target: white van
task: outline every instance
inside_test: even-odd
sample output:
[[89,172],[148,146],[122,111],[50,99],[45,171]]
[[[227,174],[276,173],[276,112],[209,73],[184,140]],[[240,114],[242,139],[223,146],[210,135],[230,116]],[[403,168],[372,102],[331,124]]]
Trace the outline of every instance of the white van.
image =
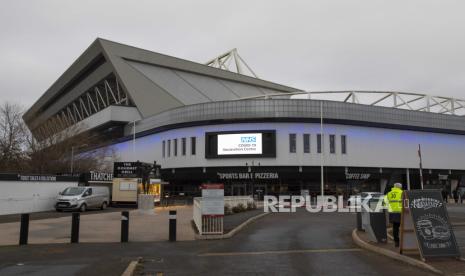
[[76,187],[67,187],[64,191],[60,192],[56,200],[55,208],[57,211],[68,210],[78,210],[84,212],[89,208],[99,208],[103,210],[108,206],[109,200],[109,190],[107,187],[81,186]]

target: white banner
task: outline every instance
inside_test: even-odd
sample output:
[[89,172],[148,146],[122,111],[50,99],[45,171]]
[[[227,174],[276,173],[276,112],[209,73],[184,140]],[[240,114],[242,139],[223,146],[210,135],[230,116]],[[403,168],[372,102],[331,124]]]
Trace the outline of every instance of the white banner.
[[203,198],[210,197],[224,197],[224,189],[203,189],[202,192],[202,196]]
[[202,184],[202,202],[201,209],[202,215],[224,215],[224,184]]
[[202,201],[202,215],[224,215],[224,198],[207,198]]

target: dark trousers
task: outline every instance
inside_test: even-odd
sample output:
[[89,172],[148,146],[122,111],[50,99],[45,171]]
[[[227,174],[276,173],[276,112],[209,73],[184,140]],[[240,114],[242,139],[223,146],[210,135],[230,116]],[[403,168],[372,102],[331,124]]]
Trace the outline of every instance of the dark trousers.
[[393,235],[395,244],[399,244],[399,234],[400,222],[394,222],[393,225]]
[[401,214],[399,213],[390,213],[389,215],[389,219],[393,226],[393,236],[395,244],[398,245],[399,243],[399,234],[400,222]]

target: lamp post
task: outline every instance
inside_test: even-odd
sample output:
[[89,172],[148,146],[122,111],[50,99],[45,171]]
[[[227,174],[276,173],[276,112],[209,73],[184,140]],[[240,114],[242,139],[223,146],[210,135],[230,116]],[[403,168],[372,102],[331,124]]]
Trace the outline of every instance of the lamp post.
[[[250,167],[247,161],[245,164],[245,165],[247,168],[247,176],[248,174],[251,178],[252,177],[251,172],[252,171],[251,166]],[[246,194],[247,192],[247,186],[246,188]]]
[[419,162],[419,166],[420,180],[421,188],[423,191],[424,186],[423,175],[422,159],[421,148],[421,144],[418,144],[418,150]]
[[320,101],[320,144],[321,148],[320,159],[320,181],[321,179],[320,188],[320,194],[323,198],[324,194],[324,164],[323,166],[324,160],[324,146],[323,127],[323,103],[324,102]]
[[[250,173],[251,179],[252,180],[251,185],[251,190],[252,198],[254,195],[254,185],[255,180],[254,171],[253,169],[255,165],[254,161],[252,161],[251,164],[251,166],[248,166],[248,164],[246,161],[246,165],[248,168],[248,173]],[[260,166],[260,162],[258,162],[258,166]]]
[[71,146],[71,152],[70,169],[71,175],[73,175],[74,171],[74,151],[75,147],[77,149],[88,146],[88,144],[81,144],[83,145],[75,146]]
[[136,121],[133,121],[133,139],[132,143],[133,149],[133,160],[136,161]]

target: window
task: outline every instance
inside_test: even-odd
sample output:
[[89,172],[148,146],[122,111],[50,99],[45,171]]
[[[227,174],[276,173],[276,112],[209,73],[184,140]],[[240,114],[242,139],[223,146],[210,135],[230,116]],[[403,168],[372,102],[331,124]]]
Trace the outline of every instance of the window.
[[289,134],[289,149],[290,153],[296,153],[296,134]]
[[332,135],[329,135],[330,148],[330,152],[331,154],[335,154],[336,148],[335,141],[336,139],[334,134],[330,134]]
[[304,153],[310,153],[310,134],[303,134],[303,147]]
[[74,196],[82,194],[85,191],[85,187],[67,187],[62,193],[62,195],[69,196]]
[[182,138],[182,140],[181,144],[182,150],[181,152],[184,157],[186,154],[186,138]]
[[322,136],[321,134],[317,134],[317,153],[322,153]]
[[178,139],[174,139],[174,146],[173,144],[174,150],[174,156],[177,156],[178,150]]
[[122,191],[136,191],[137,189],[137,183],[135,182],[120,182],[120,186],[119,190]]
[[162,157],[165,158],[165,144],[166,144],[164,139],[162,142]]
[[347,140],[346,135],[341,135],[341,153],[343,154],[347,154],[347,149],[346,147],[347,143],[346,138]]
[[167,156],[170,157],[171,153],[171,140],[167,140]]
[[196,137],[191,137],[191,155],[195,155],[196,153]]

